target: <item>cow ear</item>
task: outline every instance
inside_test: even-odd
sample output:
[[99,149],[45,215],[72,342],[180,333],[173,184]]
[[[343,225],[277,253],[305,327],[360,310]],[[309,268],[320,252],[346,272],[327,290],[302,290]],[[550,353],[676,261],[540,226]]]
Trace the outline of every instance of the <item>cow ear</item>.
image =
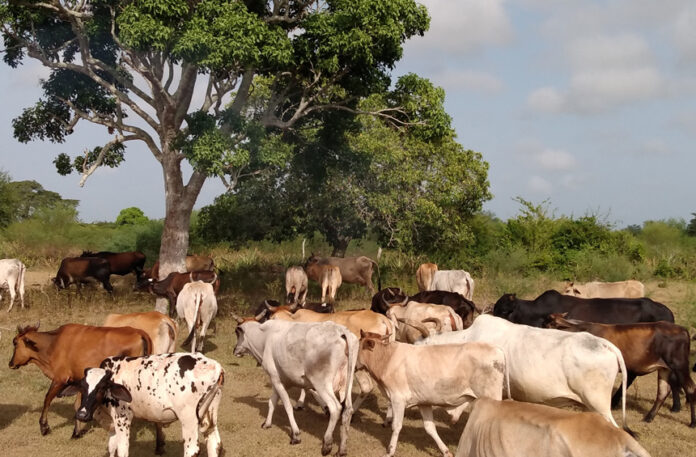
[[132,397],[129,391],[121,384],[113,383],[109,388],[112,396],[116,399],[126,402],[132,402]]
[[561,316],[559,317],[566,318],[568,316],[568,312],[564,312],[566,313],[562,313],[558,314]]
[[370,350],[374,349],[375,345],[375,341],[373,339],[369,339],[365,341],[363,347],[365,349]]
[[79,387],[76,383],[73,383],[66,385],[57,395],[59,398],[69,396],[73,396],[79,393],[80,391]]
[[365,333],[363,329],[360,329],[360,337],[362,340],[365,336]]
[[581,293],[578,289],[574,288],[573,289],[574,293],[580,295]]

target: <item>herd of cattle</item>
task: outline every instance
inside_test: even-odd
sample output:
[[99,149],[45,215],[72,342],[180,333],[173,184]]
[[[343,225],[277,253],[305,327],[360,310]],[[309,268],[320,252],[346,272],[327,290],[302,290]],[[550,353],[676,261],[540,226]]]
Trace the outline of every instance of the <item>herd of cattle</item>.
[[[393,429],[386,456],[394,456],[406,407],[419,406],[425,430],[445,457],[453,457],[433,423],[433,407],[445,409],[454,424],[465,411],[468,418],[455,455],[459,457],[586,456],[649,456],[626,424],[626,390],[637,377],[658,370],[658,387],[655,402],[643,420],[651,422],[671,391],[673,399],[672,411],[680,411],[680,392],[684,390],[691,414],[690,427],[696,427],[696,387],[689,373],[690,336],[686,329],[675,324],[672,312],[665,305],[646,298],[640,282],[570,284],[561,292],[549,289],[534,300],[520,300],[513,294],[504,294],[492,307],[480,308],[472,301],[475,280],[464,270],[439,270],[432,262],[421,265],[415,274],[420,292],[410,296],[396,286],[382,289],[377,267],[379,291],[374,293],[371,269],[378,264],[366,257],[322,258],[312,255],[304,265],[287,269],[285,304],[265,299],[250,317],[237,317],[235,356],[251,355],[268,374],[272,387],[264,428],[271,427],[274,410],[281,399],[291,427],[291,445],[301,441],[287,389],[294,386],[302,389],[295,408],[303,408],[307,390],[329,416],[321,450],[323,456],[332,451],[334,429],[341,420],[338,455],[346,455],[351,418],[376,385],[389,402],[385,423]],[[220,281],[211,258],[188,256],[186,273],[172,273],[160,280],[157,266],[145,271],[142,253],[83,253],[82,257],[64,258],[53,282],[60,289],[96,278],[111,293],[110,275],[136,273],[136,288],[169,299],[169,312],[186,321],[191,353],[174,353],[178,329],[176,320],[157,312],[109,315],[101,327],[67,324],[48,332],[39,332],[39,325],[18,326],[10,369],[34,362],[51,381],[39,420],[41,434],[48,434],[47,410],[54,397],[77,394],[74,437],[84,434],[84,422],[94,419],[109,430],[109,456],[128,456],[130,422],[135,416],[156,423],[156,453],[164,450],[163,424],[181,421],[185,457],[199,453],[199,433],[204,438],[209,456],[220,456],[222,444],[217,424],[225,372],[218,362],[201,355],[205,333],[217,311],[216,295]],[[371,308],[337,312],[333,305],[336,291],[342,282],[364,285],[372,296]],[[17,294],[24,308],[24,265],[16,259],[0,260],[0,287],[10,288],[10,310]],[[321,284],[322,302],[306,302],[309,278]],[[589,412],[573,412],[556,408],[565,405],[583,405]],[[621,406],[622,428],[614,421],[610,408]],[[621,387],[614,393],[615,377],[621,378]]]

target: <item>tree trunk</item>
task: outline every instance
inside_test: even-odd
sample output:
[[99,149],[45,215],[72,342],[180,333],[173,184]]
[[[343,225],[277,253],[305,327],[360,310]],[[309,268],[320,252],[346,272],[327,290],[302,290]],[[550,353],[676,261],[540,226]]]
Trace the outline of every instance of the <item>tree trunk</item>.
[[336,257],[344,257],[349,244],[352,238],[348,237],[338,237],[333,244],[333,250],[331,256]]

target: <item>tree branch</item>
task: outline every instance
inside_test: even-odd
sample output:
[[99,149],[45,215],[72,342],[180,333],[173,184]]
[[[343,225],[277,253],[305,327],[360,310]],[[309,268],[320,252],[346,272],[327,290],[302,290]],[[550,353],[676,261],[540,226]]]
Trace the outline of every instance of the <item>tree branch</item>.
[[118,135],[112,140],[102,147],[102,148],[94,163],[87,169],[87,158],[89,151],[85,151],[85,159],[83,163],[83,168],[81,178],[79,182],[79,187],[83,187],[86,181],[96,170],[103,162],[105,156],[110,151],[112,147],[118,144],[133,140],[140,139],[138,135],[132,135],[128,136]]

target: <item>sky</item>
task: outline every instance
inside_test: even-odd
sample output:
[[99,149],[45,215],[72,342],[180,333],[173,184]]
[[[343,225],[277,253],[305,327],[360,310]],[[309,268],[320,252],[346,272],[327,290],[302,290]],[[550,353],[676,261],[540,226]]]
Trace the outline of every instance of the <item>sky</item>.
[[[417,37],[406,43],[404,56],[392,73],[394,78],[412,71],[446,90],[446,110],[450,115],[462,146],[481,152],[489,167],[492,198],[483,207],[502,219],[516,216],[521,206],[513,200],[518,196],[538,204],[545,201],[551,214],[573,216],[596,215],[620,228],[650,220],[690,217],[696,210],[696,156],[693,145],[696,138],[696,2],[690,0],[421,0],[431,14],[431,27],[424,37]],[[0,62],[0,148],[0,166],[15,180],[33,179],[66,198],[79,199],[80,218],[85,221],[114,220],[121,209],[136,205],[152,218],[164,217],[163,179],[160,166],[145,147],[129,145],[125,162],[117,169],[101,168],[79,188],[79,175],[58,176],[52,161],[61,151],[73,155],[108,141],[99,128],[82,125],[66,143],[55,145],[48,142],[18,143],[12,136],[11,120],[39,98],[38,79],[48,74],[39,65],[28,63],[15,71]],[[225,190],[219,181],[209,179],[195,207],[205,206]]]

